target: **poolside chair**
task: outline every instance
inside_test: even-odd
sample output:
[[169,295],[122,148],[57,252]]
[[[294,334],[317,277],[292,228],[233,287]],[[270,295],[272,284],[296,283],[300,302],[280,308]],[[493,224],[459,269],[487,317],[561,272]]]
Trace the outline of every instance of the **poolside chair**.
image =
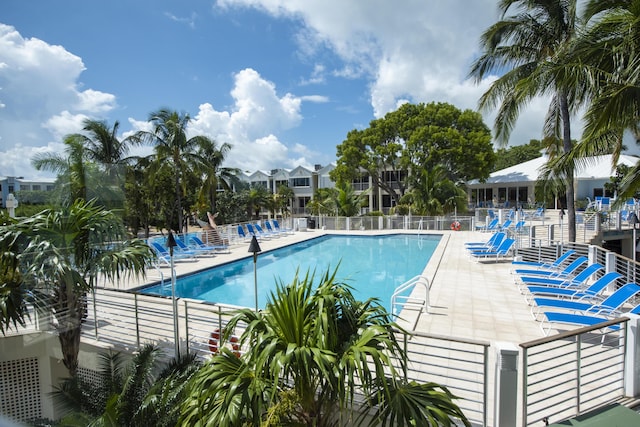
[[487,224],[483,227],[481,227],[481,230],[486,232],[498,230],[499,222],[498,218],[494,218]]
[[[559,312],[543,312],[544,317],[540,323],[540,327],[545,336],[548,336],[554,325],[560,324],[573,325],[581,327],[593,326],[612,320],[614,316],[598,316]],[[635,305],[630,311],[622,313],[614,313],[615,317],[631,314],[640,315],[640,305]],[[612,331],[616,331],[620,329],[619,323],[605,327]],[[547,326],[545,331],[545,325]]]
[[278,231],[274,229],[269,221],[265,221],[265,227],[266,227],[268,232],[272,233],[275,235],[282,235],[286,234],[286,232],[280,231]]
[[525,231],[525,227],[526,221],[524,220],[521,220],[517,221],[514,227],[514,231],[517,233],[521,233]]
[[470,250],[477,249],[485,249],[493,247],[499,245],[506,236],[505,232],[495,232],[487,241],[483,242],[469,242],[465,243],[465,248]]
[[568,250],[555,260],[551,262],[545,261],[538,262],[526,261],[513,261],[511,265],[522,267],[534,267],[540,269],[551,269],[555,270],[559,269],[562,264],[572,255],[575,254],[575,250]]
[[[149,242],[149,246],[153,249],[156,254],[157,261],[170,266],[171,256],[169,250],[159,243],[154,241]],[[191,253],[180,252],[174,250],[174,254],[173,259],[175,262],[182,261],[197,261],[197,258]]]
[[482,260],[493,259],[497,262],[501,258],[508,256],[511,252],[515,243],[515,239],[507,238],[502,241],[502,242],[497,249],[493,250],[481,251],[473,251],[469,254],[478,261]]
[[521,282],[518,286],[521,290],[523,286],[539,286],[572,288],[576,289],[580,287],[585,287],[588,280],[593,275],[604,268],[601,264],[593,263],[585,268],[578,274],[574,276],[562,277],[534,276],[525,276],[521,277]]
[[604,275],[587,287],[582,287],[580,284],[561,287],[556,286],[530,285],[526,287],[528,292],[528,298],[525,298],[529,304],[534,297],[546,297],[565,298],[574,300],[591,299],[595,298],[607,287],[612,284],[617,280],[623,276],[619,273],[615,272],[609,272]]
[[498,224],[498,219],[496,218],[491,218],[489,222],[482,224],[480,224],[476,225],[476,230],[481,231],[491,231],[495,230]]
[[254,236],[259,240],[263,239],[267,239],[270,237],[259,233],[253,225],[249,223],[246,224],[247,231],[249,236]]
[[196,256],[214,256],[213,250],[207,248],[207,249],[199,247],[197,248],[191,248],[186,244],[179,238],[175,239],[178,249],[174,249],[174,255],[176,250],[182,253],[190,253]]
[[238,236],[244,240],[246,242],[250,241],[252,236],[247,236],[242,226],[243,225],[238,225],[237,228]]
[[499,224],[497,228],[501,230],[505,230],[509,229],[512,225],[514,220],[508,219],[502,224],[500,226]]
[[276,219],[272,219],[272,223],[274,228],[276,231],[283,232],[289,234],[293,234],[294,232],[294,230],[288,228],[280,227],[279,223]]
[[537,321],[539,314],[543,312],[542,308],[551,308],[574,312],[579,312],[590,315],[611,315],[615,313],[626,303],[633,297],[640,292],[640,286],[634,283],[627,283],[600,302],[589,302],[552,298],[533,298],[535,305],[532,309],[532,314]]
[[195,236],[191,236],[190,238],[194,245],[199,248],[211,250],[217,252],[224,252],[228,253],[229,251],[229,246],[227,245],[208,245],[203,242],[199,237]]
[[584,256],[580,256],[573,261],[571,263],[561,270],[553,269],[517,269],[513,271],[514,274],[521,277],[524,276],[542,276],[549,277],[564,278],[569,277],[576,273],[579,268],[588,262],[588,258]]
[[255,223],[254,226],[258,236],[260,236],[266,238],[279,237],[279,235],[275,233],[271,232],[265,232],[259,223]]
[[532,219],[543,219],[544,217],[544,208],[542,207],[538,207],[534,213],[531,216]]

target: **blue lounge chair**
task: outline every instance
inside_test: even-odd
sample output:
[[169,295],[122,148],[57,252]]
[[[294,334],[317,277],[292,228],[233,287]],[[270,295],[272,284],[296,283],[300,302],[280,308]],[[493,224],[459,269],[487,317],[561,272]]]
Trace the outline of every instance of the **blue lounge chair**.
[[265,227],[266,227],[268,232],[272,233],[275,235],[282,235],[286,234],[285,232],[281,231],[277,231],[272,227],[270,222],[269,221],[265,221]]
[[269,237],[259,234],[261,233],[258,233],[252,224],[248,223],[246,225],[248,235],[253,236],[254,236],[259,240],[263,239],[267,239]]
[[555,270],[559,269],[562,264],[572,255],[575,254],[575,250],[568,250],[555,260],[551,262],[547,262],[517,261],[513,261],[512,264],[513,265],[521,267],[534,267],[540,269],[551,269]]
[[269,232],[265,232],[258,222],[254,225],[255,229],[258,236],[265,238],[280,237],[275,233]]
[[201,247],[195,248],[191,248],[186,244],[179,238],[175,239],[177,245],[178,251],[185,254],[188,253],[192,254],[194,256],[213,256],[213,250],[200,248]]
[[465,243],[465,248],[471,251],[478,250],[487,250],[493,248],[497,248],[507,235],[503,232],[496,232],[485,242],[471,242]]
[[498,220],[497,218],[493,218],[488,224],[483,224],[476,227],[478,230],[485,231],[492,231],[496,230],[499,224]]
[[251,237],[246,234],[241,224],[237,226],[237,231],[240,238],[242,238],[245,242],[251,240]]
[[582,266],[588,262],[588,258],[583,256],[577,258],[562,270],[555,270],[551,269],[547,270],[543,269],[517,269],[513,272],[519,276],[536,276],[555,277],[562,278],[571,277]]
[[294,230],[288,228],[280,227],[279,222],[275,219],[273,219],[272,222],[273,226],[276,231],[287,233],[294,233]]
[[[544,317],[539,325],[546,337],[554,325],[560,324],[573,325],[581,327],[594,326],[613,319],[612,315],[607,317],[603,316],[586,315],[560,312],[544,312]],[[631,314],[640,315],[640,304],[631,309],[628,313],[619,313],[620,315]],[[619,323],[605,327],[612,331],[616,331],[620,329]],[[547,326],[545,330],[545,325]]]
[[623,276],[615,271],[607,273],[587,287],[576,286],[570,285],[565,287],[533,285],[527,286],[528,297],[527,301],[535,297],[543,296],[548,297],[564,298],[576,300],[587,299],[594,299],[608,286],[612,284],[617,280]]
[[521,277],[521,281],[518,287],[522,290],[523,286],[540,286],[577,289],[586,287],[586,284],[590,277],[604,268],[601,264],[595,263],[588,266],[575,276],[561,277],[535,276],[525,276]]
[[543,307],[565,310],[566,311],[581,312],[588,315],[613,315],[626,303],[634,296],[640,292],[640,286],[634,283],[627,283],[599,303],[594,303],[561,299],[549,298],[533,298],[536,310],[532,309],[532,314],[536,320],[539,314],[547,310],[542,310]]
[[191,241],[196,245],[194,246],[204,249],[206,249],[218,252],[229,252],[229,246],[227,245],[208,245],[203,242],[199,237],[195,236],[190,237]]
[[507,219],[504,223],[498,226],[497,228],[501,230],[506,230],[510,228],[512,226],[513,222],[511,219]]
[[493,259],[497,262],[498,259],[503,258],[509,255],[512,250],[515,243],[515,239],[508,238],[504,239],[497,249],[492,250],[480,251],[476,251],[470,252],[470,255],[478,261],[482,259]]
[[[156,254],[158,262],[162,262],[163,264],[170,265],[171,257],[169,250],[159,243],[153,241],[148,243],[150,244]],[[198,261],[192,253],[186,253],[174,250],[173,261]]]

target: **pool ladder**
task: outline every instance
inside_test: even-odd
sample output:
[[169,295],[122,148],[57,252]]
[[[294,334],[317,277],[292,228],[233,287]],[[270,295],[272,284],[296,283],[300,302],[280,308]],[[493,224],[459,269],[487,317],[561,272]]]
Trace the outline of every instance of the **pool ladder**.
[[[394,316],[397,316],[404,309],[428,312],[429,306],[429,294],[430,284],[427,278],[421,275],[418,275],[403,284],[399,285],[394,292],[391,298],[391,309]],[[413,295],[416,287],[422,287],[424,292],[422,297],[418,291],[418,295]]]

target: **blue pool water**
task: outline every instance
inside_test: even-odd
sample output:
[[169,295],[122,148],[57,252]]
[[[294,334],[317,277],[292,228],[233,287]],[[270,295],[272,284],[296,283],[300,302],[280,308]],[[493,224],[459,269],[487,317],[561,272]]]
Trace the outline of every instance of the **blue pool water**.
[[[372,297],[379,298],[381,304],[389,310],[391,296],[396,287],[417,275],[421,274],[440,240],[440,235],[397,235],[379,236],[357,236],[329,235],[259,254],[257,265],[258,291],[258,306],[263,309],[278,280],[286,284],[292,281],[297,268],[302,276],[307,270],[316,271],[316,278],[329,268],[333,269],[340,264],[335,278],[352,286],[354,295],[360,301]],[[255,307],[253,257],[236,261],[183,277],[179,277],[176,282],[176,296],[246,307]],[[142,293],[170,296],[172,286],[165,284],[143,288]]]

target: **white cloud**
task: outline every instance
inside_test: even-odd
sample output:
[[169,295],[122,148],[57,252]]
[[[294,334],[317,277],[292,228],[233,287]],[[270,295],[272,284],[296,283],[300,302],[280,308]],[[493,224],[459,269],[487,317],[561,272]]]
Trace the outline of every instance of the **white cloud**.
[[[345,2],[341,0],[312,1],[300,0],[217,0],[218,7],[254,7],[277,18],[295,20],[301,27],[296,39],[303,55],[312,56],[317,49],[329,48],[345,62],[341,67],[328,72],[332,75],[350,79],[365,76],[370,80],[370,100],[375,117],[380,117],[405,102],[448,102],[462,109],[477,109],[478,99],[488,86],[488,81],[477,85],[467,77],[470,65],[479,52],[479,38],[481,33],[498,19],[496,0],[459,0],[441,1],[401,0],[393,2],[378,0]],[[513,134],[514,143],[540,137],[545,109],[535,103],[528,109],[523,111]],[[492,128],[492,112],[484,113],[486,123]]]
[[[12,26],[0,24],[0,102],[6,107],[0,109],[0,158],[2,158],[1,174],[38,175],[30,166],[30,152],[55,148],[65,134],[79,132],[82,119],[97,113],[104,113],[114,108],[116,104],[114,95],[91,89],[80,90],[78,80],[85,67],[81,59],[59,46],[48,44],[44,41],[34,38],[23,38]],[[32,148],[46,144],[45,148]],[[16,157],[17,152],[23,153]]]
[[[234,102],[229,111],[218,111],[209,103],[201,104],[189,127],[189,133],[193,135],[199,134],[211,137],[220,143],[230,143],[233,147],[227,158],[230,167],[238,167],[244,170],[260,169],[265,170],[282,167],[292,167],[295,160],[289,159],[289,148],[275,136],[280,132],[298,125],[302,118],[300,111],[302,99],[289,94],[279,97],[273,83],[263,79],[254,69],[244,69],[234,76],[235,83],[231,92]],[[320,102],[320,98],[311,98],[315,102]]]

